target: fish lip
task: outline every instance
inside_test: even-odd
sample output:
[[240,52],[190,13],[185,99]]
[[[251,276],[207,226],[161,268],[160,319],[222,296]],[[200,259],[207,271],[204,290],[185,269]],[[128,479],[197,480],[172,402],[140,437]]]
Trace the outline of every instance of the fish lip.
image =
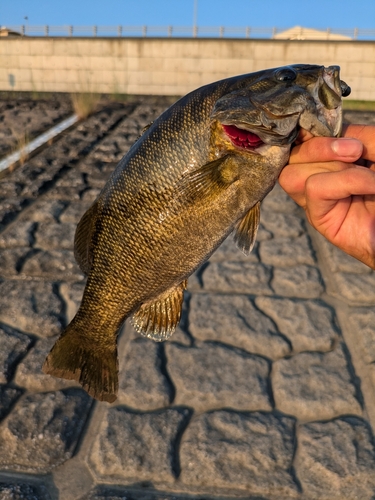
[[332,65],[334,66],[325,67],[323,68],[323,72],[322,77],[326,84],[341,98],[342,92],[341,94],[340,77],[340,67],[336,65]]

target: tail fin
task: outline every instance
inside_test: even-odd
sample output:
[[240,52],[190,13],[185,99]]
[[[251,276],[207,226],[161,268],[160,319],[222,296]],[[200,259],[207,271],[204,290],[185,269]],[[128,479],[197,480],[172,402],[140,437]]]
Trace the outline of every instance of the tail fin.
[[116,345],[111,349],[106,346],[100,346],[100,350],[96,351],[93,345],[88,346],[81,342],[78,336],[74,335],[74,321],[67,328],[55,344],[46,359],[42,369],[44,373],[69,380],[75,380],[79,382],[89,395],[101,401],[113,402],[117,399],[118,385],[118,362]]

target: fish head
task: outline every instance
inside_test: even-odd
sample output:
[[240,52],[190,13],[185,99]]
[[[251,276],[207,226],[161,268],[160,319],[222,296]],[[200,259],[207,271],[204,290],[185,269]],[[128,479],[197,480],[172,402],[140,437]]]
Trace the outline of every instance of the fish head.
[[220,124],[224,133],[235,147],[258,153],[263,145],[276,146],[292,145],[297,136],[300,128],[304,128],[316,136],[339,136],[342,128],[342,96],[350,95],[350,87],[340,79],[340,66],[324,66],[301,64],[271,69],[238,78],[225,94],[216,101],[211,116],[212,121]]

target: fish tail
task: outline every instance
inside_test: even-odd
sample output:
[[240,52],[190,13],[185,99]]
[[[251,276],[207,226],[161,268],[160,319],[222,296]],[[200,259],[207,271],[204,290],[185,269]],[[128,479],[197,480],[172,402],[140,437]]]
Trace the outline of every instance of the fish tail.
[[116,341],[114,340],[113,345],[97,346],[94,342],[90,342],[83,340],[78,334],[73,320],[56,342],[46,359],[42,368],[44,373],[69,380],[75,380],[79,382],[89,395],[101,401],[113,402],[117,399],[118,385],[118,363]]

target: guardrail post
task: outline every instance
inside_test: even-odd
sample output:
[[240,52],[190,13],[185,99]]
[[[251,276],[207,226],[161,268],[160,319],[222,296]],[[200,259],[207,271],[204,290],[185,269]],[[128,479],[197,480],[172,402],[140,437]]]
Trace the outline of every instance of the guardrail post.
[[145,24],[142,29],[143,38],[144,37],[148,36],[147,35],[147,27]]
[[122,26],[118,26],[118,31],[117,29],[118,33],[118,37],[121,37],[122,35]]
[[277,28],[275,27],[273,27],[272,32],[272,38],[274,38],[277,32]]
[[69,36],[71,36],[72,38],[73,34],[73,27],[71,24],[69,27]]
[[193,27],[193,37],[196,38],[198,34],[198,28],[195,24]]
[[97,26],[93,26],[93,36],[96,37],[97,35]]
[[250,27],[246,27],[246,32],[245,36],[246,38],[250,38],[250,33],[251,29]]
[[355,28],[354,29],[353,39],[356,40],[358,39],[358,29],[357,27]]
[[49,35],[49,28],[47,24],[45,27],[45,36],[48,37]]
[[172,30],[173,30],[172,26],[168,26],[168,37],[172,37]]
[[22,25],[21,28],[21,33],[23,37],[25,34],[25,25]]
[[222,26],[220,26],[219,33],[220,38],[223,38],[224,34],[224,27]]

